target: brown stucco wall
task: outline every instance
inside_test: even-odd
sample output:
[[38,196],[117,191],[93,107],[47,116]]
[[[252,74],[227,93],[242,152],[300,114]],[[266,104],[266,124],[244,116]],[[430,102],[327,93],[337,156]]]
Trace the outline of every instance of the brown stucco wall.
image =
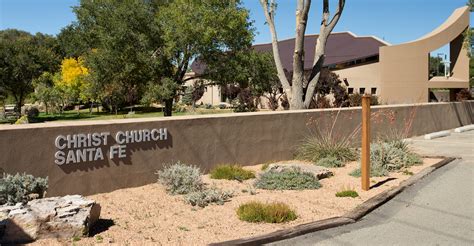
[[[310,110],[275,112],[244,113],[240,114],[190,116],[154,119],[132,119],[104,121],[63,122],[22,125],[0,125],[0,168],[8,173],[25,172],[36,176],[49,177],[49,196],[69,194],[91,194],[110,191],[121,188],[139,186],[157,181],[155,171],[161,169],[164,163],[169,163],[178,160],[200,166],[205,172],[217,164],[228,163],[236,163],[246,165],[289,159],[293,157],[295,147],[317,124],[322,129],[330,129],[334,118],[338,117],[334,129],[334,135],[344,136],[353,131],[360,123],[360,108],[347,108],[340,110]],[[146,129],[168,128],[168,140],[156,143],[127,144],[127,158],[120,160],[108,160],[64,165],[60,166],[54,164],[55,138],[59,135],[100,132],[108,131],[113,135],[118,131]],[[373,136],[397,128],[403,129],[410,118],[414,119],[410,135],[419,135],[431,132],[453,128],[473,123],[473,115],[474,101],[460,103],[442,103],[411,105],[374,106]]]

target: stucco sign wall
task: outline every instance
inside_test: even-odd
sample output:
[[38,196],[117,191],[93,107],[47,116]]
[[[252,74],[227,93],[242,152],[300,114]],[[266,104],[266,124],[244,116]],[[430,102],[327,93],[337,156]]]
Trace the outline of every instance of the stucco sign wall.
[[[198,166],[203,172],[207,172],[217,165],[229,163],[244,165],[253,165],[270,161],[291,160],[294,156],[294,150],[309,133],[317,127],[321,129],[332,129],[341,136],[352,134],[354,130],[360,123],[360,108],[344,108],[270,112],[245,113],[222,115],[198,115],[151,119],[133,119],[98,121],[56,122],[20,125],[0,125],[0,173],[25,173],[40,177],[48,177],[48,196],[57,196],[69,194],[88,195],[153,183],[157,180],[156,171],[179,161],[186,164]],[[474,101],[462,103],[436,103],[411,105],[377,106],[372,108],[374,114],[385,115],[392,111],[395,121],[383,116],[371,124],[372,134],[374,138],[381,134],[387,134],[388,129],[405,129],[407,120],[414,116],[409,136],[444,130],[474,123]],[[334,116],[339,120],[334,123]]]
[[56,150],[54,156],[56,165],[73,164],[85,162],[100,161],[106,158],[111,159],[122,159],[126,157],[126,153],[127,144],[136,143],[154,142],[167,140],[167,128],[160,128],[158,129],[147,129],[124,131],[119,131],[112,137],[114,142],[110,142],[111,136],[110,132],[99,132],[83,134],[83,133],[78,134],[58,135],[55,139],[54,143]]

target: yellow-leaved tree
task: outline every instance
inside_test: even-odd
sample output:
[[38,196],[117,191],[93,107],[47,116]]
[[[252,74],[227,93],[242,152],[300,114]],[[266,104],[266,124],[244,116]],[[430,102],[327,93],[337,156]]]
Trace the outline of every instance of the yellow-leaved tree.
[[87,102],[91,101],[90,90],[90,83],[88,79],[89,72],[86,66],[85,68],[83,57],[76,58],[66,58],[62,61],[61,65],[60,76],[57,76],[54,82],[56,88],[57,88],[61,95],[64,106],[74,104],[81,102]]

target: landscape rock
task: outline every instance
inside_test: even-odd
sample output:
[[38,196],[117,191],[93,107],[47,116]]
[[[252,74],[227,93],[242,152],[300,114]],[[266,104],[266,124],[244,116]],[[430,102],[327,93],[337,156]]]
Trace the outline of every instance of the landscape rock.
[[278,163],[270,164],[267,169],[268,171],[272,170],[278,172],[280,172],[284,170],[294,168],[298,168],[302,171],[311,173],[316,176],[319,180],[333,176],[333,172],[328,169],[323,167],[310,164],[297,162],[295,161],[296,162],[284,163]]
[[26,204],[18,203],[13,206],[4,205],[0,206],[0,244],[7,243],[11,244],[18,243],[26,243],[43,238],[67,238],[84,236],[88,235],[91,228],[99,218],[100,214],[100,205],[79,195],[69,195],[71,196],[44,198],[30,201]]

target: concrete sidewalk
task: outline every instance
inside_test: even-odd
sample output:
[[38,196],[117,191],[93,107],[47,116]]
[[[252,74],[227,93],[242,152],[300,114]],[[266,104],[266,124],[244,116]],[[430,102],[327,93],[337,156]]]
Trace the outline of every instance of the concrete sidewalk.
[[356,223],[340,227],[312,233],[271,244],[272,245],[474,245],[474,131],[460,133],[453,133],[447,137],[431,140],[425,140],[421,137],[414,138],[413,148],[420,154],[431,155],[458,156],[463,158],[441,168],[407,189],[393,199],[372,212]]

